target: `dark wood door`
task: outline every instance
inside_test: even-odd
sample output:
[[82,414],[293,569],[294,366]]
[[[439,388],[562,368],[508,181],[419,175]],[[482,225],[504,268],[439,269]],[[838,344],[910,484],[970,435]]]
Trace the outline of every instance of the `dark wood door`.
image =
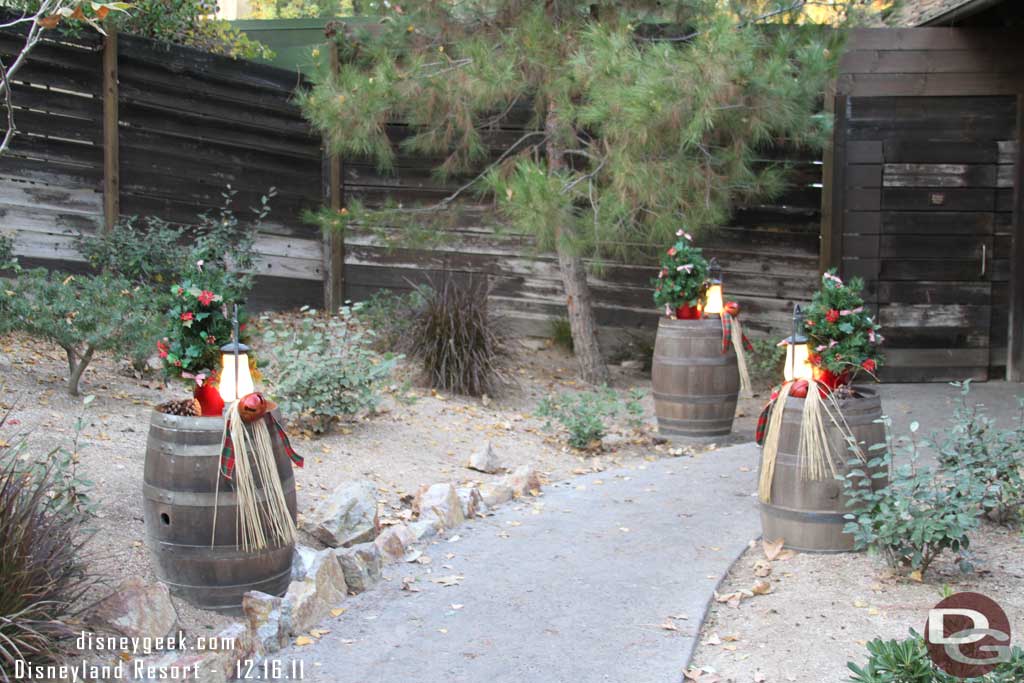
[[1006,287],[1012,206],[1012,159],[1007,158],[1016,127],[1016,97],[840,97],[847,153],[843,267],[847,275],[862,275],[868,282],[868,300],[876,309],[885,334],[888,366],[882,377],[889,381],[939,381],[959,379],[988,379],[991,365],[1005,364],[1005,318],[994,314],[993,302],[1003,295]]

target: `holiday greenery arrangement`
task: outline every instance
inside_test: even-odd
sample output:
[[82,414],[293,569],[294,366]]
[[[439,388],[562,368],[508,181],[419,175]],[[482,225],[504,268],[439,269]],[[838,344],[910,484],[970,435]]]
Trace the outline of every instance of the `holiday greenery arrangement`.
[[863,288],[862,279],[854,278],[845,284],[832,269],[822,276],[822,287],[814,296],[810,305],[806,310],[804,326],[810,345],[810,362],[823,377],[818,378],[830,385],[850,383],[862,370],[874,377],[876,371],[882,364],[883,360],[878,348],[883,339],[878,331],[880,327],[868,312],[860,293]]
[[682,229],[675,232],[678,239],[661,257],[661,266],[657,279],[653,281],[654,289],[654,300],[657,305],[664,308],[667,317],[696,318],[700,316],[699,307],[707,286],[708,272],[708,263],[702,254],[702,249],[693,246],[693,237]]

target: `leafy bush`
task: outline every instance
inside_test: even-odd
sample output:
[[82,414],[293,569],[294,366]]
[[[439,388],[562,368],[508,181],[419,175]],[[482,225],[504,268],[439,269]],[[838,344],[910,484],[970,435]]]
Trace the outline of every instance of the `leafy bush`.
[[139,320],[136,334],[121,348],[138,368],[157,350],[169,376],[180,376],[182,372],[196,373],[216,367],[220,346],[229,341],[231,329],[228,307],[244,300],[253,286],[254,244],[259,227],[270,211],[270,201],[277,193],[272,187],[253,211],[253,221],[242,224],[234,210],[235,192],[229,185],[222,194],[223,203],[218,211],[199,214],[196,226],[176,226],[156,217],[127,219],[108,232],[78,237],[78,248],[96,270],[123,278],[149,291],[150,302],[145,317]]
[[361,324],[371,329],[375,334],[374,346],[379,349],[390,350],[399,347],[411,328],[416,312],[423,308],[429,288],[421,287],[406,293],[399,293],[386,289],[379,290],[363,301],[353,305],[352,310]]
[[13,239],[0,233],[0,270],[8,269],[12,265],[13,253]]
[[132,3],[129,12],[119,19],[117,26],[119,30],[136,35],[165,41],[235,58],[254,59],[271,59],[275,55],[268,47],[252,39],[226,21],[215,18],[217,4],[215,0],[177,0],[170,2],[163,0],[140,0]]
[[766,338],[756,338],[751,340],[753,351],[747,354],[747,362],[751,375],[752,383],[757,386],[776,386],[782,379],[786,352],[784,346],[779,346],[777,341]]
[[928,654],[923,638],[911,629],[911,637],[901,641],[876,639],[867,643],[868,661],[861,667],[849,661],[847,665],[853,675],[849,680],[853,683],[1018,683],[1024,679],[1024,650],[1017,647],[1011,648],[1011,661],[998,664],[994,671],[981,678],[964,679],[952,676],[935,667]]
[[0,594],[0,682],[13,680],[15,662],[26,659],[40,664],[56,659],[62,653],[62,641],[73,635],[72,629],[60,621],[84,593],[89,584],[80,556],[85,537],[82,528],[84,517],[76,513],[76,500],[63,494],[68,490],[62,463],[55,462],[51,454],[39,461],[31,472],[21,469],[26,448],[23,441],[0,452],[0,585],[4,586]]
[[570,321],[564,317],[558,317],[550,320],[549,324],[550,336],[553,341],[554,345],[570,352],[574,351],[574,344]]
[[606,420],[626,413],[633,424],[638,424],[643,412],[640,402],[644,394],[638,390],[631,391],[627,400],[623,401],[615,391],[607,387],[587,392],[566,393],[556,397],[545,397],[538,406],[536,414],[547,419],[546,428],[550,429],[552,419],[558,422],[569,432],[568,444],[578,449],[591,448],[605,436],[607,429]]
[[[971,568],[966,556],[970,543],[968,534],[980,525],[978,506],[986,492],[968,473],[944,473],[919,465],[920,450],[932,444],[916,437],[917,423],[910,424],[910,436],[895,442],[891,435],[891,421],[886,417],[886,443],[869,446],[869,455],[883,448],[884,455],[872,457],[865,468],[859,459],[850,460],[851,470],[842,480],[851,512],[844,516],[848,520],[844,530],[854,535],[857,549],[872,548],[881,551],[893,566],[909,567],[923,576],[937,556],[947,550],[961,555],[960,567],[965,571]],[[874,480],[887,474],[890,482],[883,488],[873,489]],[[893,452],[902,455],[907,461],[897,467],[893,466]]]
[[424,300],[423,307],[413,313],[413,320],[404,347],[410,355],[420,361],[432,387],[472,396],[496,393],[504,380],[499,367],[499,360],[503,351],[498,322],[489,314],[486,288],[476,283],[461,285],[448,277],[441,286],[423,292]]
[[380,356],[370,348],[374,333],[357,325],[350,309],[343,306],[338,315],[327,316],[304,306],[300,319],[292,321],[266,316],[261,319],[263,348],[267,349],[268,375],[273,378],[271,394],[284,411],[317,432],[327,432],[334,418],[376,408],[379,403],[382,386],[390,377],[399,357],[391,355]]
[[70,395],[78,395],[81,376],[98,351],[122,351],[132,345],[140,330],[150,326],[154,302],[146,288],[134,286],[127,280],[105,273],[93,276],[68,275],[43,269],[21,271],[0,295],[0,315],[7,320],[5,327],[22,331],[32,336],[55,344],[66,352],[69,374],[67,390]]
[[1022,411],[1016,428],[1011,430],[998,430],[995,420],[987,416],[982,406],[968,404],[970,380],[960,383],[953,383],[961,388],[960,400],[946,437],[939,450],[939,460],[943,467],[972,477],[985,494],[982,504],[989,517],[999,523],[1020,517],[1024,507],[1024,399],[1020,399]]

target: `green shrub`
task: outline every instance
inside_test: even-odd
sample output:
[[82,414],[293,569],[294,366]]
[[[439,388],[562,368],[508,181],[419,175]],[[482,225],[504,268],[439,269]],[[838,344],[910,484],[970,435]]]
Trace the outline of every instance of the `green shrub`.
[[13,258],[13,239],[6,235],[0,234],[0,270],[5,270],[11,267]]
[[962,383],[953,383],[961,388],[959,403],[954,413],[948,433],[939,450],[938,458],[944,468],[971,476],[985,493],[982,505],[988,516],[995,521],[1002,522],[1020,518],[1024,505],[1024,399],[1020,399],[1022,412],[1015,429],[999,430],[995,421],[988,416],[981,405],[968,405],[971,384],[969,380]]
[[126,280],[109,274],[72,276],[43,269],[21,271],[0,295],[0,315],[6,319],[5,327],[22,331],[32,336],[55,344],[65,351],[68,364],[67,392],[78,396],[80,378],[98,351],[122,352],[133,344],[140,330],[146,329],[151,325],[154,302],[149,291]]
[[902,641],[876,639],[867,643],[868,661],[861,667],[849,661],[847,665],[853,675],[849,678],[852,683],[1019,683],[1024,680],[1024,650],[1017,647],[1011,648],[1011,661],[998,664],[993,672],[981,678],[964,679],[952,676],[935,667],[928,654],[924,639],[911,629],[911,637]]
[[[219,348],[230,339],[231,325],[224,308],[245,300],[253,285],[254,245],[259,227],[270,211],[270,202],[277,192],[272,187],[253,210],[253,221],[242,224],[234,210],[235,192],[229,185],[222,194],[223,204],[217,211],[200,213],[195,226],[178,226],[155,217],[124,220],[110,231],[78,238],[78,248],[95,270],[122,278],[147,290],[149,302],[143,316],[139,316],[136,332],[119,350],[140,370],[156,350],[163,361],[167,375],[177,377],[183,372],[195,373],[214,368],[219,359]],[[212,292],[214,299],[199,298],[204,292]],[[192,313],[191,320],[183,320],[181,315]]]
[[383,386],[391,376],[399,357],[388,354],[381,356],[371,349],[373,332],[356,324],[350,309],[344,306],[337,315],[329,316],[304,307],[300,318],[296,321],[264,316],[261,320],[261,350],[265,350],[266,366],[272,395],[285,413],[317,432],[326,432],[335,418],[374,409],[379,403]]
[[607,387],[592,391],[562,394],[556,397],[546,397],[539,404],[536,413],[539,417],[547,418],[545,428],[550,429],[552,421],[558,421],[568,433],[568,442],[570,446],[579,449],[591,448],[605,436],[607,429],[606,420],[625,413],[634,425],[638,424],[643,412],[641,404],[643,393],[638,390],[631,391],[627,400],[623,401],[615,391]]
[[751,380],[755,387],[770,387],[779,384],[782,380],[784,375],[785,347],[779,346],[776,340],[768,338],[755,338],[750,340],[754,351],[747,353],[747,361],[751,376]]
[[[853,534],[858,549],[871,548],[882,552],[892,565],[906,567],[924,574],[936,557],[947,550],[959,554],[961,570],[970,570],[966,555],[970,545],[969,534],[980,524],[978,507],[985,491],[968,473],[936,471],[919,463],[921,449],[932,444],[916,437],[917,423],[910,424],[910,436],[896,441],[892,438],[890,418],[884,418],[886,426],[886,443],[869,446],[869,455],[882,451],[885,455],[871,457],[866,465],[857,459],[850,460],[851,470],[843,480],[850,510],[846,516],[845,532]],[[889,476],[888,486],[873,489],[874,479]],[[906,461],[897,467],[893,466],[893,453],[901,455]]]
[[0,452],[0,587],[0,681],[6,682],[14,679],[15,662],[29,660],[39,664],[54,661],[62,654],[64,641],[76,633],[61,620],[82,596],[90,583],[80,558],[85,539],[83,529],[84,517],[76,512],[76,501],[65,495],[68,489],[64,464],[55,461],[52,453],[38,461],[30,471],[23,469],[27,449],[23,441]]
[[550,336],[553,341],[554,345],[571,352],[574,350],[574,344],[570,321],[564,317],[550,319],[549,324]]
[[413,314],[404,349],[421,363],[430,384],[434,388],[472,396],[497,393],[504,380],[498,364],[503,351],[499,328],[500,323],[489,314],[486,288],[478,283],[460,284],[447,277],[441,286],[424,291],[424,305]]
[[391,350],[400,347],[410,330],[417,313],[424,305],[429,288],[421,287],[405,293],[396,293],[392,290],[384,289],[379,290],[363,301],[353,305],[352,310],[361,324],[375,333],[374,347],[384,350]]

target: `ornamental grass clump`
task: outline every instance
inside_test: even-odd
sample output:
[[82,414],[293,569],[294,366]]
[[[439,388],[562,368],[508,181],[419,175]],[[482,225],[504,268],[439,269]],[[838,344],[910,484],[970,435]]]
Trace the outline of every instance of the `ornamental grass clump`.
[[500,321],[492,317],[488,309],[486,286],[473,282],[463,285],[447,277],[444,282],[425,293],[425,300],[421,308],[413,313],[414,317],[405,346],[409,355],[420,362],[430,384],[433,388],[471,396],[497,393],[506,381],[500,368],[500,359],[504,352]]
[[28,660],[38,664],[51,661],[62,655],[64,643],[74,632],[63,621],[90,585],[80,556],[86,538],[82,528],[85,518],[69,490],[68,476],[74,476],[63,467],[67,459],[53,452],[33,467],[25,467],[26,449],[24,440],[0,451],[0,681],[6,683],[14,679],[16,662]]

